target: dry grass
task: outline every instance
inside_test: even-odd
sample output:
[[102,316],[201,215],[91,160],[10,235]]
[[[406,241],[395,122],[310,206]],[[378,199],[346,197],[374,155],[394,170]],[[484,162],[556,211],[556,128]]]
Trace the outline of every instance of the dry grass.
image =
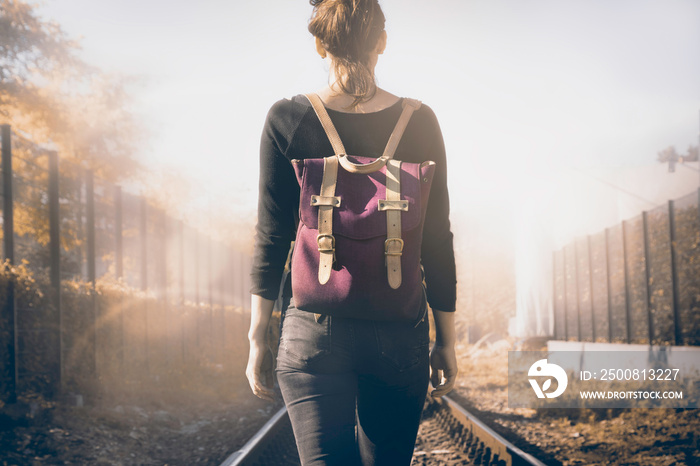
[[469,409],[521,448],[542,459],[548,464],[577,465],[601,464],[654,466],[700,464],[700,454],[698,450],[698,433],[700,429],[700,420],[696,409],[543,409],[509,408],[508,403],[508,352],[511,342],[502,340],[492,345],[476,348],[466,345],[458,347],[460,373],[454,396]]

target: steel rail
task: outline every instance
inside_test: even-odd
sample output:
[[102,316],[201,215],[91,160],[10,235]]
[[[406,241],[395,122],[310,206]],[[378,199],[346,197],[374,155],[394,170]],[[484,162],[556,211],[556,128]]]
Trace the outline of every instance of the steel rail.
[[[268,456],[273,449],[271,448],[276,436],[288,429],[291,434],[291,426],[287,411],[284,406],[240,449],[229,456],[220,466],[233,466],[274,464],[278,463],[265,463],[265,456]],[[275,449],[280,446],[279,442],[275,442]]]
[[[431,411],[440,418],[441,427],[446,430],[459,448],[464,450],[475,465],[498,466],[546,466],[546,464],[512,444],[456,402],[446,396],[439,399],[430,399],[425,412]],[[286,409],[283,407],[240,449],[229,456],[220,466],[234,466],[273,465],[284,464],[279,460],[274,460],[274,455],[290,448],[289,438],[283,441],[276,437],[282,435],[291,436],[291,426]],[[291,465],[292,455],[287,453],[285,460]],[[292,436],[291,447],[296,452]]]
[[[445,422],[450,428],[453,437],[468,453],[474,464],[483,465],[512,466],[528,465],[535,466],[546,466],[546,464],[520,449],[500,435],[456,402],[444,395],[441,399],[434,400],[430,402],[443,408],[438,415],[447,418]],[[455,421],[450,421],[450,417]]]

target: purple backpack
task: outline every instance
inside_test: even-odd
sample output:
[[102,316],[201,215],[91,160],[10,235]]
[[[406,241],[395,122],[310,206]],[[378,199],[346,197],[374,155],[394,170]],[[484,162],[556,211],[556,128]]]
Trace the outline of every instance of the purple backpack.
[[307,94],[309,99],[335,151],[334,156],[292,161],[301,190],[299,214],[300,220],[291,262],[292,292],[296,308],[322,315],[327,315],[376,320],[406,321],[419,319],[424,297],[423,281],[420,257],[424,218],[435,165],[432,161],[409,164],[392,158],[413,111],[420,107],[420,102],[404,98],[402,113],[382,155],[378,159],[356,156],[348,156],[321,100],[316,94]]

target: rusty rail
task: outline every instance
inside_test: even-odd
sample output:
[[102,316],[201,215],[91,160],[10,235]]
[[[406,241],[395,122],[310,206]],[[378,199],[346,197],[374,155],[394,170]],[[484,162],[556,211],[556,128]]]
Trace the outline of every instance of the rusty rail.
[[[436,400],[430,399],[423,416],[436,417],[441,428],[452,440],[455,450],[461,451],[471,464],[487,466],[519,466],[523,465],[546,466],[543,462],[523,451],[494,431],[476,417],[450,398],[444,397]],[[282,408],[239,450],[228,457],[220,466],[235,466],[300,465],[299,460],[288,415],[285,408]],[[423,457],[417,464],[430,464],[430,458]]]

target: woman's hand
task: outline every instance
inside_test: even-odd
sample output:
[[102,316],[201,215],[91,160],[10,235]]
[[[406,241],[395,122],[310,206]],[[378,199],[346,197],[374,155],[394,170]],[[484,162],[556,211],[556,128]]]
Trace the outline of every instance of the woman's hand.
[[273,368],[272,359],[272,353],[268,345],[265,342],[251,341],[248,362],[246,370],[246,376],[253,392],[256,396],[264,400],[274,401],[273,381],[272,372]]
[[456,355],[454,345],[442,346],[435,344],[432,349],[430,355],[430,378],[433,389],[430,396],[437,398],[449,393],[453,389],[458,371]]
[[430,395],[434,397],[439,397],[448,393],[453,389],[458,371],[455,349],[456,338],[455,325],[455,312],[445,312],[433,309],[433,315],[435,324],[436,340],[430,354],[430,377],[431,383],[434,389]]
[[267,342],[267,333],[270,317],[272,313],[274,302],[256,295],[251,296],[251,321],[248,336],[250,347],[248,362],[246,369],[246,375],[253,393],[261,399],[273,401],[274,399],[272,371],[273,367],[273,360],[272,353]]

